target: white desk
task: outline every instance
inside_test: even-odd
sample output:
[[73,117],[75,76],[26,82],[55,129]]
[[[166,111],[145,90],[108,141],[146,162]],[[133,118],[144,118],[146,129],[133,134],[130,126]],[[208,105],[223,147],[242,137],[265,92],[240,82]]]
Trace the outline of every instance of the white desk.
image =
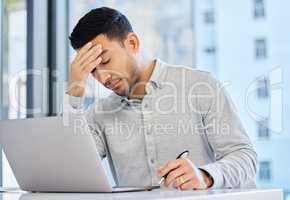
[[283,194],[282,190],[273,189],[269,190],[222,190],[200,191],[182,191],[172,190],[158,189],[153,191],[145,192],[138,192],[120,193],[108,194],[86,193],[28,193],[20,191],[0,193],[0,200],[95,200],[99,199],[110,200],[142,200],[157,199],[196,200],[283,200]]

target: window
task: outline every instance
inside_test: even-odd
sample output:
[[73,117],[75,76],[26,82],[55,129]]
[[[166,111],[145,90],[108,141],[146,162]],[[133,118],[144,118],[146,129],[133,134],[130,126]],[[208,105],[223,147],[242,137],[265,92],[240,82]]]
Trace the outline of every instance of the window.
[[215,22],[215,17],[213,12],[212,11],[208,11],[204,13],[204,23],[207,24],[214,24]]
[[265,119],[258,122],[258,135],[259,139],[268,139],[270,136],[269,124],[268,119]]
[[267,56],[267,43],[265,39],[257,39],[255,42],[255,50],[256,48],[255,53],[256,59],[265,59]]
[[[26,103],[26,76],[20,75],[26,72],[26,50],[27,46],[26,41],[27,26],[26,19],[26,0],[6,0],[2,1],[1,18],[3,31],[1,31],[1,51],[1,97],[1,119],[12,119],[25,117],[25,113],[24,111]],[[1,150],[1,159],[0,163],[2,166],[2,172],[0,176],[3,175],[2,180],[3,187],[16,187],[17,183],[11,169],[3,152]],[[8,90],[12,83],[16,79],[18,80],[13,87]]]
[[269,97],[269,79],[265,77],[261,78],[261,79],[257,81],[257,94],[258,98],[265,98]]
[[216,48],[214,47],[209,47],[204,50],[206,54],[214,54],[216,52]]
[[265,16],[265,4],[264,0],[254,0],[254,17],[255,19],[264,18]]
[[259,179],[262,181],[270,181],[271,179],[271,162],[269,161],[261,161],[259,165]]
[[286,191],[284,192],[285,194],[285,198],[286,200],[290,200],[290,191]]

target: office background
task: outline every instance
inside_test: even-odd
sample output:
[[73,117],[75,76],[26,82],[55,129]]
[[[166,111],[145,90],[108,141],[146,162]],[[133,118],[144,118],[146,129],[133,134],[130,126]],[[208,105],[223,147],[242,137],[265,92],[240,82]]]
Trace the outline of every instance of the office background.
[[[66,84],[69,64],[75,53],[69,45],[68,36],[78,19],[90,9],[102,6],[108,6],[118,9],[129,17],[136,32],[140,35],[144,52],[149,55],[155,55],[169,63],[180,64],[194,67],[212,72],[214,76],[224,83],[234,101],[243,123],[255,146],[258,153],[259,165],[257,176],[258,186],[283,188],[285,192],[285,199],[290,199],[290,158],[287,154],[290,150],[290,125],[289,121],[290,111],[290,84],[288,80],[290,73],[290,28],[289,24],[290,14],[290,2],[286,0],[151,0],[144,1],[137,0],[1,0],[0,5],[1,37],[0,64],[0,111],[2,120],[9,119],[48,116],[52,116],[61,112],[62,94]],[[17,183],[6,159],[4,153],[0,154],[0,185],[14,187]],[[109,92],[90,79],[89,84],[96,84],[97,94],[105,97]],[[93,100],[94,94],[88,94],[88,99]]]

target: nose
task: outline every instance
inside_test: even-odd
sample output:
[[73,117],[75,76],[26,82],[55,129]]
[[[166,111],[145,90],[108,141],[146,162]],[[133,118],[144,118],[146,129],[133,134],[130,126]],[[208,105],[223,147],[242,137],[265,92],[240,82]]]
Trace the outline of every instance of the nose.
[[105,72],[101,72],[98,74],[98,78],[99,82],[100,82],[105,86],[111,85],[110,84],[112,78],[110,74]]

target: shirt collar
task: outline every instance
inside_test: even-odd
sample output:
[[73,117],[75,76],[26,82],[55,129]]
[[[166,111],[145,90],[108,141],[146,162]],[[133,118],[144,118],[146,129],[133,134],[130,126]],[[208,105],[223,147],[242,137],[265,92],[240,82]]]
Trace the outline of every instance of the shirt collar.
[[150,81],[154,89],[158,89],[157,88],[161,89],[163,80],[163,77],[161,75],[164,68],[164,66],[163,62],[159,59],[157,58],[155,61],[155,66],[153,71],[149,80],[149,83]]
[[[155,66],[150,78],[148,82],[145,87],[146,92],[149,93],[150,93],[152,89],[154,90],[158,89],[162,89],[162,84],[164,80],[164,75],[163,71],[165,67],[164,66],[164,62],[161,60],[157,58],[156,60],[155,58]],[[120,100],[121,103],[125,103],[128,105],[133,103],[137,103],[140,101],[141,103],[141,100],[130,99],[130,100],[126,97],[125,96],[121,96],[113,92],[113,94],[112,95],[116,97]]]

